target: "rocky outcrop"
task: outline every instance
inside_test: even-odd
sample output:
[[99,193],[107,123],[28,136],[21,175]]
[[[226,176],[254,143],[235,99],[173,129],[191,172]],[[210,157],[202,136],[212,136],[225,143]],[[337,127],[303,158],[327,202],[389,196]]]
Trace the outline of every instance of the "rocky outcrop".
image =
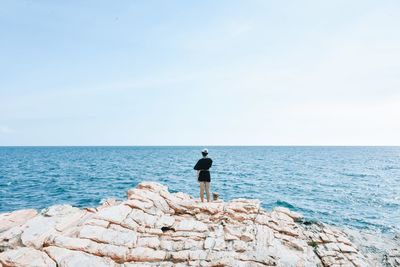
[[[60,266],[64,267],[87,266],[117,266],[122,267],[145,266],[339,266],[366,266],[371,265],[343,231],[323,224],[302,224],[302,215],[281,207],[269,212],[262,209],[258,200],[236,199],[229,202],[217,201],[204,204],[184,193],[170,193],[165,186],[150,182],[142,182],[135,188],[128,191],[128,198],[124,201],[108,200],[96,208],[79,209],[66,205],[53,206],[38,213],[32,209],[0,214],[0,266]],[[394,264],[399,259],[393,256]]]

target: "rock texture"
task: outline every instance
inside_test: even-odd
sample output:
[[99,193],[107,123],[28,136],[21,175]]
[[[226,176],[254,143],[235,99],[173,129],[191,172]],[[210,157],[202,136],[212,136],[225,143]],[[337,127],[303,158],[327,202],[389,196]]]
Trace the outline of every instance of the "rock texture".
[[[269,212],[261,209],[259,200],[237,199],[228,202],[218,201],[204,204],[184,193],[170,193],[165,186],[151,182],[142,182],[135,188],[128,191],[128,199],[124,201],[108,200],[96,208],[79,209],[66,205],[53,206],[38,213],[33,210],[23,210],[0,215],[0,266],[60,266],[64,267],[87,266],[116,266],[123,267],[146,266],[309,266],[377,266],[368,261],[343,231],[323,224],[302,224],[302,215],[281,207]],[[399,263],[399,254],[392,254],[390,261],[394,264]]]

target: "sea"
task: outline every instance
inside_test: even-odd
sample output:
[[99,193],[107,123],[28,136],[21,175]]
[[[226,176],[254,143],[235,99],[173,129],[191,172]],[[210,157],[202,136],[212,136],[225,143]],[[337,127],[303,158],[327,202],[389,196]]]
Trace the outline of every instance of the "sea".
[[[220,198],[227,200],[239,198],[261,199],[263,208],[270,210],[279,205],[305,214],[306,220],[323,222],[340,226],[383,233],[400,233],[400,147],[348,147],[256,146],[252,147],[228,146],[209,147],[209,157],[213,159],[211,191],[219,193]],[[155,181],[168,186],[171,192],[181,191],[198,197],[199,186],[193,166],[201,156],[202,147],[186,146],[138,147],[134,146],[118,147],[0,147],[0,213],[29,208],[41,209],[56,204],[68,204],[79,207],[97,206],[106,198],[125,199],[127,190],[144,181]]]

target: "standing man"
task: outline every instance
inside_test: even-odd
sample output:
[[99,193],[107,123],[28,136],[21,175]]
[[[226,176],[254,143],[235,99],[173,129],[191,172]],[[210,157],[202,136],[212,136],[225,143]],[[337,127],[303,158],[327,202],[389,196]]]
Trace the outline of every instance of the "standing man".
[[210,173],[209,168],[211,168],[212,164],[212,159],[208,157],[208,149],[204,149],[201,151],[203,158],[200,159],[194,167],[194,171],[195,169],[197,171],[198,181],[200,184],[200,197],[202,202],[204,202],[204,190],[205,188],[206,192],[207,201],[210,202],[210,196],[209,185],[211,181]]

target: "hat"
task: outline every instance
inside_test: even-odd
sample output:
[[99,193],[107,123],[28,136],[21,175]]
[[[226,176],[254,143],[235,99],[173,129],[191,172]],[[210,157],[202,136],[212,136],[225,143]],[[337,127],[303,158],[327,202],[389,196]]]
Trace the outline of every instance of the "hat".
[[208,154],[208,149],[204,148],[201,152],[207,154]]

